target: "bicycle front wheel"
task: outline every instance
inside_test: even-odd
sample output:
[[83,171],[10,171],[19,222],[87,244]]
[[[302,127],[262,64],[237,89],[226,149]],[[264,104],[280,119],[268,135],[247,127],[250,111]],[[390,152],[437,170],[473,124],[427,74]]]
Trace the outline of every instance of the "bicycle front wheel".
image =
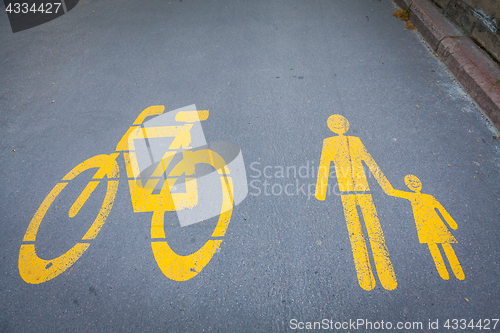
[[[157,263],[164,275],[173,280],[178,281],[185,281],[190,279],[197,275],[208,263],[212,258],[222,242],[222,239],[210,239],[197,251],[189,255],[185,256],[180,255],[173,251],[166,241],[152,241],[152,250]],[[233,209],[234,190],[232,179],[229,174],[229,170],[221,156],[212,150],[205,149],[189,153],[190,157],[182,160],[171,172],[169,176],[180,176],[186,170],[194,170],[193,165],[200,163],[205,163],[214,167],[219,174],[221,183],[222,193],[222,205],[221,210],[217,224],[211,236],[220,238],[224,236],[228,227],[231,217]],[[154,211],[152,219],[152,224],[151,228],[152,234],[155,238],[165,238],[164,227],[164,211]]]

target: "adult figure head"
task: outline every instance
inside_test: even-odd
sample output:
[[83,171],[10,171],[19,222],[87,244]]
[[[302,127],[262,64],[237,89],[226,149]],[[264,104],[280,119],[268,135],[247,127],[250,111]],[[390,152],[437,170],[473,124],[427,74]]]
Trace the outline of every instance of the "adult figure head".
[[337,134],[342,135],[348,131],[349,127],[349,123],[347,119],[341,115],[335,114],[331,116],[330,116],[327,121],[329,129],[333,132]]

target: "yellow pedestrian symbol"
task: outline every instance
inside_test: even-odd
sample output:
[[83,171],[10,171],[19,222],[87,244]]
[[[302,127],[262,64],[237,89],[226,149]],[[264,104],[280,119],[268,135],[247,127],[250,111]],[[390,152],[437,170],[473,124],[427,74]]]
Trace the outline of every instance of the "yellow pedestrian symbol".
[[449,280],[449,275],[440,251],[437,244],[441,244],[445,254],[448,259],[450,266],[458,280],[463,280],[465,277],[462,268],[450,243],[457,243],[455,237],[451,234],[441,218],[436,211],[437,210],[452,229],[457,229],[457,224],[440,203],[432,195],[420,193],[422,186],[421,181],[415,176],[411,175],[407,175],[404,180],[409,189],[415,193],[396,190],[393,191],[392,195],[402,198],[408,199],[411,203],[416,226],[418,232],[419,242],[428,244],[430,252],[432,256],[440,276],[445,280]]
[[[328,128],[338,136],[326,138],[323,142],[315,195],[318,200],[325,200],[327,192],[330,163],[334,163],[340,193],[359,284],[364,290],[372,290],[376,284],[366,245],[370,245],[377,274],[382,286],[388,290],[394,290],[397,286],[397,281],[374,204],[369,189],[362,162],[366,164],[385,193],[392,196],[408,199],[412,206],[414,218],[420,243],[427,243],[433,259],[440,276],[445,280],[449,280],[449,274],[439,248],[437,244],[441,244],[453,272],[460,281],[466,277],[451,244],[458,242],[446,227],[445,222],[453,229],[457,229],[457,224],[440,203],[431,195],[421,193],[422,184],[416,176],[410,175],[405,176],[405,183],[412,192],[399,191],[393,188],[359,138],[345,135],[349,128],[349,123],[346,118],[340,115],[333,115],[328,118]],[[368,235],[369,244],[364,236],[363,229],[358,212],[359,206]]]
[[376,283],[370,263],[366,242],[357,208],[360,206],[368,236],[378,277],[383,287],[388,290],[394,290],[398,285],[384,237],[372,198],[371,194],[366,193],[369,189],[362,162],[368,166],[382,188],[388,194],[394,190],[359,138],[345,135],[349,128],[349,122],[342,115],[333,115],[328,118],[328,126],[330,130],[339,135],[324,139],[318,175],[315,195],[318,200],[325,200],[327,191],[330,162],[334,163],[341,197],[355,264],[359,285],[366,290],[372,290]]

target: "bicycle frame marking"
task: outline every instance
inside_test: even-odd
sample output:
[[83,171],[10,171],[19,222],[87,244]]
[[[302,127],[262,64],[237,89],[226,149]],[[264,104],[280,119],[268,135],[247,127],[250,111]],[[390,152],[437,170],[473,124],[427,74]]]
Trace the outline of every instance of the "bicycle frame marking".
[[[150,106],[140,114],[116,146],[116,152],[109,155],[97,155],[81,163],[74,168],[54,187],[41,204],[31,221],[24,237],[23,242],[35,242],[37,233],[41,223],[50,206],[70,181],[83,172],[92,168],[98,168],[93,177],[71,207],[68,214],[70,218],[74,217],[99,184],[99,179],[108,178],[107,191],[99,213],[82,240],[95,239],[111,210],[118,188],[118,180],[108,180],[120,177],[116,157],[123,152],[131,199],[134,212],[152,212],[151,231],[153,255],[162,272],[169,278],[176,281],[185,281],[194,277],[206,266],[222,243],[222,239],[210,239],[195,253],[185,256],[179,255],[172,250],[166,241],[159,240],[166,237],[164,229],[164,212],[194,208],[198,202],[198,192],[194,166],[199,163],[205,163],[214,167],[220,175],[222,194],[222,206],[218,222],[211,237],[223,237],[229,224],[233,207],[234,190],[229,171],[223,158],[214,151],[206,149],[195,151],[182,150],[183,159],[171,170],[158,195],[153,193],[159,179],[150,179],[143,185],[139,179],[140,171],[133,144],[133,139],[175,137],[151,177],[158,177],[164,174],[174,155],[181,149],[190,149],[191,139],[190,131],[194,122],[206,120],[209,115],[208,110],[196,111],[181,111],[176,114],[175,121],[187,123],[183,126],[139,127],[147,117],[160,115],[164,112],[165,106]],[[89,247],[91,243],[78,243],[61,256],[51,260],[44,260],[37,256],[34,244],[22,244],[19,255],[19,272],[25,282],[35,284],[46,282],[61,274],[75,263]],[[183,173],[185,177],[186,193],[171,193],[170,189]]]

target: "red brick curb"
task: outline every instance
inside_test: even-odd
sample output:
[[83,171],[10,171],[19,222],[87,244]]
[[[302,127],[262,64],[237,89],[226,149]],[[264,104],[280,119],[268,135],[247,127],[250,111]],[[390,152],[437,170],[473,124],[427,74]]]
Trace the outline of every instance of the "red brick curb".
[[500,69],[496,63],[475,44],[471,39],[466,36],[428,0],[395,0],[397,5],[405,9],[413,2],[410,14],[410,20],[440,58],[457,78],[472,97],[490,118],[497,128],[500,129],[500,85],[493,85],[500,77]]

